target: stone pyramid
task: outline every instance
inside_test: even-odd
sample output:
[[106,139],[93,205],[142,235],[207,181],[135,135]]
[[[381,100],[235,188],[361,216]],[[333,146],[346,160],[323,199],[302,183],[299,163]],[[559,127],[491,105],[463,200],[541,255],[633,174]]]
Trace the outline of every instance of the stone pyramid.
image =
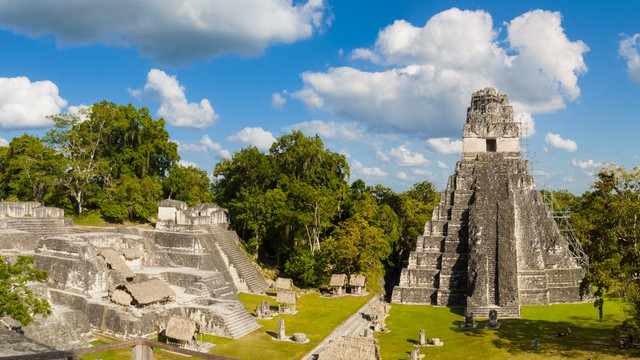
[[467,313],[486,318],[490,310],[496,309],[501,317],[520,317],[520,305],[546,304],[581,301],[580,284],[585,271],[560,232],[539,191],[535,189],[533,177],[528,174],[526,162],[521,159],[519,127],[514,119],[508,96],[491,87],[473,93],[463,132],[463,152],[454,174],[449,178],[446,190],[442,192],[439,204],[433,210],[432,220],[426,221],[424,234],[418,237],[415,251],[411,252],[408,267],[402,270],[399,284],[393,290],[392,299],[393,303],[431,304],[441,306],[466,306]]

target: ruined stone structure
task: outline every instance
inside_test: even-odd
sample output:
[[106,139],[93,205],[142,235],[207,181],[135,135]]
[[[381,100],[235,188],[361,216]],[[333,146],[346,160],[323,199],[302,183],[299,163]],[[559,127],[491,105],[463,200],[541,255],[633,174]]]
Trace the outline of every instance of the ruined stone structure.
[[578,288],[585,272],[562,235],[527,170],[526,162],[521,159],[518,124],[514,121],[512,108],[506,95],[492,88],[488,88],[473,93],[463,132],[463,153],[430,219],[425,225],[424,235],[418,237],[416,249],[410,255],[408,267],[402,270],[399,285],[394,288],[392,302],[401,303],[432,304],[442,306],[466,306],[469,314],[486,317],[491,309],[497,309],[501,317],[520,316],[520,304],[545,304],[582,301]]
[[[72,223],[59,217],[24,216],[19,219],[5,215],[5,219],[62,220],[60,227],[48,227],[48,233],[33,234],[30,227],[17,228],[12,221],[4,229],[0,223],[0,252],[11,262],[19,255],[30,255],[35,258],[36,266],[49,272],[46,286],[39,290],[53,303],[55,323],[43,318],[41,327],[33,332],[28,326],[24,333],[45,344],[61,349],[82,346],[76,341],[94,329],[120,337],[156,335],[159,329],[166,329],[172,316],[182,316],[195,322],[203,333],[235,338],[243,336],[260,326],[237,298],[238,291],[262,293],[268,287],[258,269],[248,256],[240,249],[236,233],[230,229],[226,210],[212,204],[202,204],[190,209],[183,203],[171,200],[160,203],[161,214],[173,213],[171,218],[159,221],[158,229],[142,228],[113,228],[99,232],[68,226]],[[39,207],[29,203],[12,203],[11,208],[12,214],[24,214]],[[68,334],[75,341],[67,342],[59,338],[64,329],[81,329],[82,334]],[[53,210],[50,214],[62,214]],[[0,213],[4,206],[0,202]]]

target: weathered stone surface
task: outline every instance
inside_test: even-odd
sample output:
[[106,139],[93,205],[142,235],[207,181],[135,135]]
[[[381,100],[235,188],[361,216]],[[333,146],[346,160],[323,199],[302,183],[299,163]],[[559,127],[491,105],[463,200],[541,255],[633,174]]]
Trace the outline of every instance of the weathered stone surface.
[[[157,230],[142,227],[109,229],[104,232],[80,232],[79,228],[68,234],[69,222],[61,221],[60,225],[68,227],[54,235],[32,234],[28,229],[34,219],[41,222],[49,219],[21,218],[6,218],[13,223],[0,222],[0,247],[4,256],[13,262],[18,255],[33,255],[36,261],[36,267],[48,270],[49,276],[44,290],[54,307],[53,323],[45,321],[28,334],[34,338],[43,337],[42,342],[47,343],[58,334],[61,338],[51,344],[56,348],[77,347],[84,339],[84,334],[94,329],[118,337],[155,335],[159,329],[165,328],[172,315],[179,315],[195,321],[203,332],[226,337],[237,338],[254,330],[260,326],[237,298],[237,291],[251,291],[262,292],[267,286],[257,268],[239,247],[237,234],[231,230],[224,210],[213,204],[201,204],[190,209],[169,201],[160,204],[191,212],[180,215],[191,216],[193,221],[179,222],[175,228],[181,231]],[[135,301],[143,295],[127,292],[133,279],[141,283],[156,283],[172,295],[163,297],[157,301]],[[11,211],[21,214],[37,208],[37,204],[30,203]],[[66,331],[56,331],[56,326],[66,326]],[[20,228],[16,224],[27,225],[27,231]],[[111,301],[108,296],[108,289],[113,289]],[[121,285],[117,292],[114,285]],[[50,218],[55,221],[65,219]]]
[[467,121],[463,130],[463,154],[441,195],[440,203],[434,208],[432,218],[425,225],[424,235],[418,237],[416,248],[410,255],[408,267],[402,270],[399,285],[393,289],[392,303],[427,303],[444,306],[467,306],[468,313],[486,314],[492,309],[499,309],[502,317],[519,316],[519,304],[544,304],[581,301],[579,286],[585,270],[578,265],[539,192],[535,189],[533,177],[528,174],[526,163],[520,157],[518,124],[513,121],[513,112],[507,96],[494,89],[488,88],[474,93],[467,114]]

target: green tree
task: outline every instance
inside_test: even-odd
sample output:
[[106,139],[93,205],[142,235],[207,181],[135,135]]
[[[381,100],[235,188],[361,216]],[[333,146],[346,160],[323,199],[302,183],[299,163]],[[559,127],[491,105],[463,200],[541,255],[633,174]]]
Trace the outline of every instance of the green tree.
[[621,167],[609,164],[598,171],[596,180],[592,186],[593,190],[584,194],[578,203],[577,210],[572,218],[572,224],[582,241],[583,247],[590,259],[589,273],[586,275],[584,285],[593,285],[596,299],[594,305],[598,308],[601,320],[603,315],[604,299],[608,293],[622,295],[625,288],[631,286],[640,270],[640,250],[637,243],[640,238],[640,227],[638,223],[640,211],[640,172],[636,167],[630,172]]
[[8,262],[0,254],[0,316],[8,316],[19,322],[24,326],[28,325],[33,322],[36,315],[41,315],[48,316],[51,312],[51,306],[48,301],[31,289],[27,284],[31,282],[45,282],[47,275],[47,271],[34,269],[33,266],[34,261],[33,257],[25,256],[18,256],[17,261],[13,264]]
[[79,216],[83,214],[85,197],[93,181],[105,173],[108,168],[108,161],[100,157],[100,151],[104,141],[107,137],[109,131],[108,126],[109,117],[102,113],[94,113],[89,109],[84,109],[81,114],[90,118],[83,122],[80,116],[64,113],[49,118],[55,123],[53,129],[48,132],[44,140],[67,159],[67,170],[60,180],[76,203],[76,209]]
[[29,201],[33,200],[44,203],[47,198],[51,196],[59,182],[59,179],[64,172],[66,165],[65,158],[58,154],[51,148],[45,146],[39,138],[25,134],[12,140],[0,160],[0,184],[2,184],[4,197],[12,195],[23,201]]
[[[48,132],[45,141],[67,160],[66,170],[59,180],[75,203],[78,215],[82,215],[87,206],[100,209],[107,218],[119,221],[125,213],[130,220],[147,218],[149,203],[157,201],[160,196],[157,190],[167,172],[179,160],[176,143],[170,141],[163,119],[155,120],[150,116],[146,108],[137,109],[131,105],[119,106],[109,102],[103,101],[81,111],[80,116],[64,113],[49,118],[55,123],[53,129]],[[142,199],[141,205],[132,205],[130,199]]]
[[199,203],[213,202],[213,195],[211,187],[211,182],[206,171],[197,168],[193,166],[183,166],[179,164],[175,164],[169,169],[168,176],[164,178],[162,182],[164,195],[164,198],[184,201],[189,207]]

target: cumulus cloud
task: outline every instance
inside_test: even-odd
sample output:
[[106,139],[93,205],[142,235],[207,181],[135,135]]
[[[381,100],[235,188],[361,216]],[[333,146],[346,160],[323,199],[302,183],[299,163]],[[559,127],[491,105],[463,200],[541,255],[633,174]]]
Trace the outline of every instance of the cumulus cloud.
[[396,173],[396,177],[402,180],[408,180],[413,179],[413,178],[409,176],[406,172],[400,171]]
[[519,123],[520,129],[520,137],[524,139],[525,138],[529,138],[535,134],[535,123],[530,113],[523,112],[525,113],[520,113],[515,116],[515,121]]
[[41,128],[51,126],[51,122],[45,117],[60,113],[63,108],[67,106],[67,101],[59,96],[57,85],[48,80],[31,82],[27,77],[3,78],[0,79],[0,128],[17,130],[20,129]]
[[254,146],[260,150],[265,151],[269,149],[276,140],[276,139],[271,132],[264,130],[260,127],[246,127],[238,133],[232,135],[227,138],[230,141],[236,142],[245,145],[250,146]]
[[577,145],[575,141],[567,139],[563,139],[560,135],[551,133],[547,133],[545,136],[545,143],[555,148],[558,148],[570,152],[575,152],[577,149]]
[[619,53],[627,62],[627,72],[629,76],[632,80],[636,82],[640,82],[640,55],[638,51],[640,44],[640,34],[636,34],[630,37],[623,35],[623,39],[619,42]]
[[408,149],[403,145],[399,145],[401,146],[394,148],[389,151],[389,155],[394,158],[399,166],[428,166],[430,162],[429,160],[425,158],[423,154],[413,152]]
[[[271,106],[276,109],[282,109],[286,103],[287,101],[283,94],[279,93],[273,93],[272,96],[271,102]],[[286,91],[282,93],[286,94]]]
[[449,166],[445,163],[441,161],[437,161],[437,164],[438,168],[443,169],[447,169],[448,167]]
[[590,159],[586,161],[579,161],[575,159],[574,158],[571,162],[572,165],[581,169],[582,170],[587,170],[599,168],[602,164],[603,163],[594,162],[594,161]]
[[462,154],[462,140],[456,140],[452,141],[448,138],[433,138],[427,140],[426,143],[427,145],[437,152],[441,154]]
[[270,45],[277,43],[289,44],[310,37],[321,29],[330,18],[327,5],[321,0],[296,1],[268,0],[224,0],[212,1],[190,0],[169,0],[160,2],[149,0],[114,0],[110,1],[88,0],[79,2],[75,0],[52,1],[0,1],[0,27],[35,37],[54,35],[60,45],[81,45],[99,42],[113,46],[134,46],[142,53],[168,63],[178,63],[209,58],[228,53],[250,56],[260,55]]
[[304,87],[292,95],[313,109],[328,111],[341,120],[366,121],[370,128],[380,131],[439,137],[458,135],[465,120],[465,112],[472,92],[487,86],[493,86],[508,94],[518,112],[536,114],[564,108],[566,101],[575,101],[579,96],[578,77],[588,71],[582,55],[590,49],[581,41],[570,41],[561,25],[561,13],[537,10],[526,13],[508,22],[503,33],[494,29],[492,16],[484,11],[465,11],[454,8],[435,15],[421,28],[400,19],[381,30],[372,48],[354,49],[350,58],[369,62],[380,69],[376,71],[364,70],[353,67],[333,67],[324,72],[306,72],[302,74]]
[[186,168],[191,167],[198,168],[198,166],[196,163],[182,159],[178,161],[177,165]]
[[8,141],[5,139],[1,137],[0,138],[0,146],[5,147],[9,145],[9,141]]
[[319,120],[312,120],[294,124],[284,128],[288,131],[295,130],[299,130],[306,134],[316,134],[323,138],[336,139],[340,139],[352,141],[357,140],[362,140],[364,130],[358,127],[357,123],[338,123],[331,121],[326,122]]
[[208,135],[203,135],[201,139],[196,143],[187,143],[176,141],[179,151],[182,151],[192,153],[199,153],[216,152],[220,157],[225,158],[230,158],[231,154],[228,150],[223,148],[219,143],[215,143]]
[[142,90],[136,89],[129,92],[134,96],[147,95],[156,98],[160,101],[160,106],[156,115],[163,117],[169,124],[181,127],[199,128],[203,128],[213,124],[219,117],[210,104],[209,100],[203,98],[200,103],[188,102],[185,93],[185,87],[180,84],[175,76],[170,76],[158,69],[151,69],[147,76],[147,82]]
[[366,177],[386,177],[387,173],[378,167],[366,167],[359,161],[354,159],[350,161],[351,167],[352,172],[357,176]]

